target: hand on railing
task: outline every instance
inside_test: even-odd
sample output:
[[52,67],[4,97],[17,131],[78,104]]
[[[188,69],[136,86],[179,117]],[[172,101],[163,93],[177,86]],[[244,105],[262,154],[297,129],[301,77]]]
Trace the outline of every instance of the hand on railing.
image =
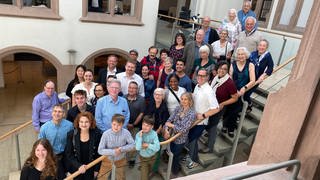
[[[87,169],[87,170],[92,167],[99,163],[105,158],[107,158],[107,156],[102,156],[100,157],[86,165]],[[168,144],[173,141],[182,134],[180,133],[178,133],[176,134],[169,139],[165,141],[160,142],[160,145],[164,145]],[[75,172],[66,178],[65,180],[70,180],[76,177],[81,174],[80,171],[77,171]],[[99,174],[98,176],[100,176]]]

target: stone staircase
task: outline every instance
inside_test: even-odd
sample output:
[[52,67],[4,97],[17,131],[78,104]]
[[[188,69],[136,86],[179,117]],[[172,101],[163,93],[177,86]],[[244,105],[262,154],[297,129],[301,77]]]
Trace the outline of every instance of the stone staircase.
[[[188,169],[184,163],[182,166],[182,173],[185,175],[189,175],[218,168],[226,165],[230,156],[230,153],[232,149],[234,138],[230,138],[227,134],[221,132],[221,128],[222,126],[221,121],[218,126],[218,133],[214,147],[214,152],[212,153],[203,154],[199,153],[200,166],[192,169]],[[241,131],[239,138],[238,144],[242,143],[246,144],[250,152],[251,145],[255,135],[258,129],[259,123],[262,116],[263,109],[266,102],[267,96],[268,94],[262,89],[258,88],[256,92],[252,94],[253,107],[251,112],[246,114]],[[207,137],[204,135],[206,132],[201,136],[198,143],[200,148],[204,147],[207,141]]]

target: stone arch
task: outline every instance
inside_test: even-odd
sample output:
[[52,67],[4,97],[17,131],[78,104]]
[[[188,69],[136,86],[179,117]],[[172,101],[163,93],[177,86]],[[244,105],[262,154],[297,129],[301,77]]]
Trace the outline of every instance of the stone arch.
[[95,73],[96,75],[99,71],[99,69],[106,67],[106,57],[102,57],[108,55],[113,54],[119,57],[119,61],[117,67],[120,69],[124,70],[124,68],[126,61],[130,58],[129,53],[121,49],[115,48],[105,48],[96,51],[92,53],[83,60],[81,64],[86,65],[88,69],[89,68],[95,71]]
[[86,63],[90,60],[100,56],[102,55],[109,54],[114,54],[122,57],[126,59],[126,60],[130,59],[130,56],[128,52],[121,49],[115,48],[103,48],[105,49],[101,49],[96,51],[92,53],[83,60],[81,64],[85,64]]
[[5,48],[1,49],[0,50],[0,59],[1,59],[8,55],[21,52],[24,52],[36,54],[43,57],[48,60],[48,61],[54,65],[57,70],[58,71],[62,66],[61,62],[53,55],[45,50],[36,47],[28,46],[12,46],[8,47]]
[[[0,60],[1,60],[5,57],[12,54],[24,52],[26,53],[30,53],[38,55],[44,58],[50,62],[56,69],[57,73],[57,86],[58,90],[60,89],[59,87],[61,79],[60,75],[59,75],[63,67],[63,66],[59,60],[59,59],[49,52],[43,49],[31,46],[9,46],[11,47],[7,47],[0,49]],[[3,73],[1,78],[1,81],[3,82],[3,86],[4,84]]]

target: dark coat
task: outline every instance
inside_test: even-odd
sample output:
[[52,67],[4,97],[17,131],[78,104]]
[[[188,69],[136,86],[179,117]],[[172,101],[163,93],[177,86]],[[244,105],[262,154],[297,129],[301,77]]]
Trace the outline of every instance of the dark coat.
[[[79,167],[83,164],[80,159],[81,155],[80,154],[80,132],[77,130],[73,130],[67,133],[67,142],[66,147],[64,153],[64,158],[66,169],[68,172],[73,173],[78,170]],[[89,134],[89,152],[88,157],[89,155],[89,161],[91,162],[96,159],[100,157],[100,156],[97,151],[98,151],[98,148],[101,137],[101,133],[96,129],[90,129]],[[93,177],[93,171],[94,171],[98,172],[100,168],[101,163],[99,163],[92,168],[88,169],[85,174],[89,173],[92,174],[92,179]]]

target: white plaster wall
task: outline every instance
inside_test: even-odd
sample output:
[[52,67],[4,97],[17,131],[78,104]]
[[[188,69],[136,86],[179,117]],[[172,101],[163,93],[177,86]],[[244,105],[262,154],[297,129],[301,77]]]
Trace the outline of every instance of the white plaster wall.
[[196,11],[198,11],[194,13],[199,13],[201,17],[206,16],[208,16],[215,20],[217,20],[222,21],[227,14],[228,10],[232,8],[239,10],[242,8],[242,1],[240,0],[224,0],[226,1],[218,0],[198,0],[197,2],[197,6]]
[[159,0],[144,0],[143,3],[142,20],[143,26],[132,26],[96,23],[86,23],[79,21],[82,14],[82,0],[60,0],[59,5],[59,13],[63,20],[51,20],[24,18],[12,17],[0,17],[0,25],[1,29],[0,38],[0,49],[12,46],[18,46],[25,45],[40,48],[52,54],[59,59],[62,64],[69,64],[69,57],[68,50],[73,49],[77,51],[75,55],[75,64],[80,64],[87,56],[96,51],[105,48],[118,48],[127,51],[133,48],[137,49],[140,53],[141,56],[147,53],[148,47],[154,44],[156,28],[157,15]]

